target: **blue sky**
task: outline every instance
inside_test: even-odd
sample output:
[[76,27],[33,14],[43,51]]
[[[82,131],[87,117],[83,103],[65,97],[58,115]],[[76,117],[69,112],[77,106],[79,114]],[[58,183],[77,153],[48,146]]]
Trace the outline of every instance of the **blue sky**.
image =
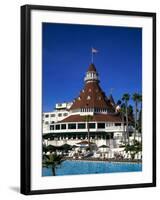
[[[61,24],[47,23],[43,23],[42,29],[43,33],[42,43],[43,45],[42,53],[43,71],[42,83],[43,87],[42,90],[43,112],[52,111],[56,103],[67,101],[65,102],[71,101],[78,96],[79,92],[84,86],[84,82],[83,80],[88,67],[91,62],[91,47],[95,48],[99,51],[94,57],[94,63],[100,76],[100,85],[107,96],[110,95],[111,88],[114,88],[112,93],[115,100],[121,99],[122,95],[125,93],[133,94],[135,92],[142,92],[142,28],[136,28],[103,26],[83,25]],[[130,101],[131,105],[134,102]]]

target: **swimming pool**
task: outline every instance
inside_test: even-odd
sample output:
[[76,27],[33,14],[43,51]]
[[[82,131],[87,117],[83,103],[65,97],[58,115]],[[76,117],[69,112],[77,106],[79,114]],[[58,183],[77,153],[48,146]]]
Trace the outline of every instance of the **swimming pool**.
[[[67,160],[63,162],[57,168],[56,166],[55,172],[56,176],[67,175],[89,174],[110,173],[123,172],[133,172],[142,171],[142,165],[141,163],[117,162],[109,162],[83,161],[73,161]],[[51,166],[47,168],[45,167],[43,167],[42,172],[42,176],[53,176],[52,168]]]

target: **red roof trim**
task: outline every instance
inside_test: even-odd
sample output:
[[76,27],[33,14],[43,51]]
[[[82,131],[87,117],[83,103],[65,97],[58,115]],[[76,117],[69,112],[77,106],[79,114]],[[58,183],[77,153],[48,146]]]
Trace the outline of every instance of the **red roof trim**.
[[[122,122],[120,115],[116,114],[96,114],[92,116],[92,120],[90,121],[95,122]],[[59,122],[84,122],[86,121],[85,116],[77,115],[70,115],[70,116],[66,118]]]

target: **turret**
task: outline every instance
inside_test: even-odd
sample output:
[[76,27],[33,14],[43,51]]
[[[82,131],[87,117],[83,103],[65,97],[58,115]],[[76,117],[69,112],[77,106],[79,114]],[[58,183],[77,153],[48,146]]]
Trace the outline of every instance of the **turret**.
[[95,81],[99,83],[99,79],[98,74],[97,72],[94,64],[90,64],[90,65],[86,73],[86,75],[84,79],[85,83],[86,83],[90,82]]

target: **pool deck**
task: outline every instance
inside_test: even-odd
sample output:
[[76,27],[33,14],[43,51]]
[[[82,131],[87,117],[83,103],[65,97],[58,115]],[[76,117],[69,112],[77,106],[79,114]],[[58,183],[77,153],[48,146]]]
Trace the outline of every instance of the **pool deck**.
[[91,162],[89,161],[96,162],[108,162],[123,163],[121,162],[128,163],[138,163],[136,164],[142,163],[142,160],[137,160],[123,159],[104,159],[90,158],[83,158],[79,159],[81,158],[76,158],[74,159],[70,157],[68,157],[63,160],[78,161],[87,161]]

